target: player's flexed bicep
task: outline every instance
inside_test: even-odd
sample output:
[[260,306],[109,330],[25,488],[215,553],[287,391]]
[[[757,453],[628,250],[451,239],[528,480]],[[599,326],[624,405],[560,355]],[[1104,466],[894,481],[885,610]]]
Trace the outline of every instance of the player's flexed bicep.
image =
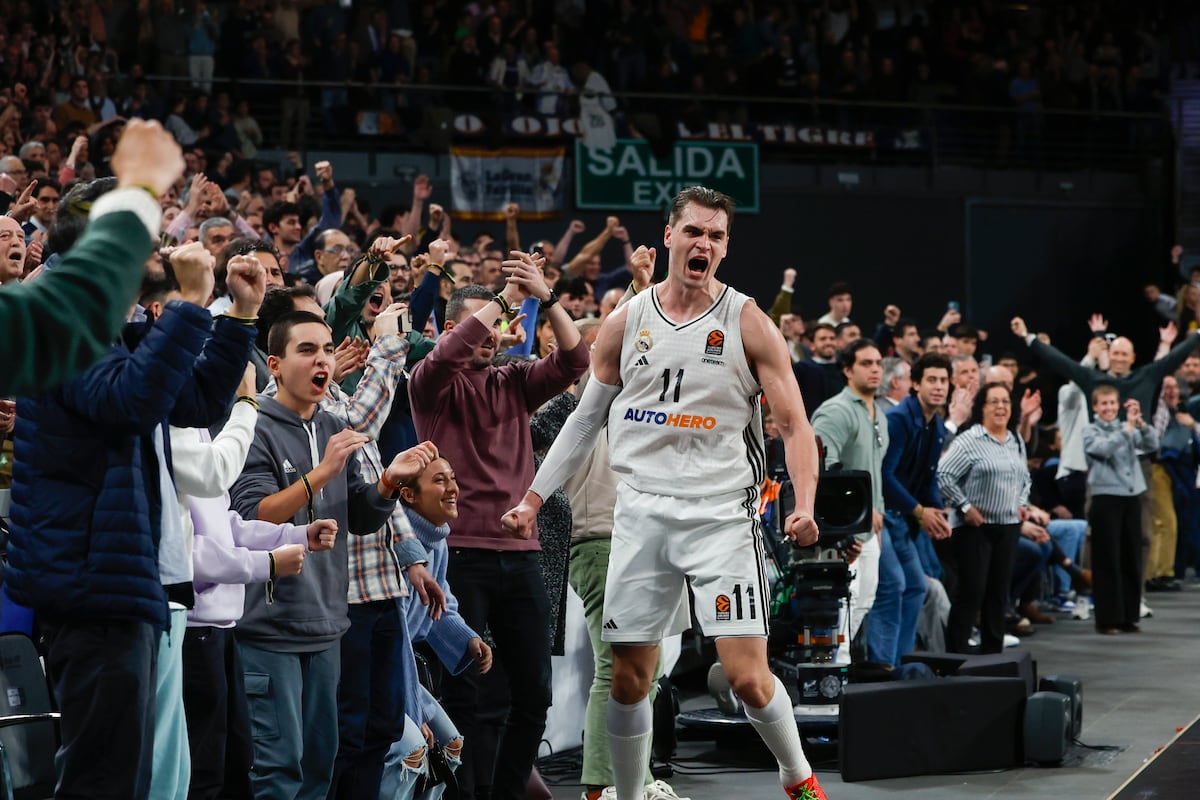
[[784,441],[788,471],[795,489],[796,503],[794,512],[785,522],[785,532],[799,544],[806,545],[816,542],[818,531],[813,515],[813,509],[818,471],[818,454],[814,434],[806,414],[786,343],[780,331],[754,303],[748,301],[743,307],[740,319],[742,339],[747,358],[758,379]]
[[628,312],[628,305],[620,305],[603,323],[593,346],[591,365],[594,377],[602,383],[613,386],[621,386],[621,363],[622,349]]

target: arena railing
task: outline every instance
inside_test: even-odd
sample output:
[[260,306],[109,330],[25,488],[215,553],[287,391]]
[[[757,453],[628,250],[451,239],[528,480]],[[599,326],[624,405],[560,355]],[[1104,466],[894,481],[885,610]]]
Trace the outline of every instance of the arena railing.
[[[656,146],[687,138],[758,141],[766,159],[789,161],[847,161],[935,167],[942,164],[1044,169],[1141,169],[1148,160],[1170,158],[1176,149],[1167,108],[1151,113],[1019,109],[942,103],[901,103],[784,96],[748,96],[621,92],[589,100],[589,107],[611,105],[616,136],[647,138]],[[580,134],[580,97],[481,87],[353,82],[256,80],[215,78],[212,92],[228,91],[249,100],[251,113],[265,132],[264,148],[337,150],[443,152],[450,144],[505,146],[526,143],[570,142]],[[156,75],[147,78],[163,96],[192,91],[188,78]],[[290,118],[290,134],[281,130]]]

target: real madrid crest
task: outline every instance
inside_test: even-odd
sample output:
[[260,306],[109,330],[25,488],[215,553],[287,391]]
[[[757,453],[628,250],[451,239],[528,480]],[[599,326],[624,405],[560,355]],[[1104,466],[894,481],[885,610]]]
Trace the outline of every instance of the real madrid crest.
[[638,333],[635,343],[636,350],[641,353],[646,353],[652,348],[653,342],[649,330],[641,330]]

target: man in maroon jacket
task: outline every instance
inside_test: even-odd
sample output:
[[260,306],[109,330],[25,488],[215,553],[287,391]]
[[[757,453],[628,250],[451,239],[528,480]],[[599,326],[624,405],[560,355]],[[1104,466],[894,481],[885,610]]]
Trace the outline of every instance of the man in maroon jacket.
[[[434,349],[414,369],[409,384],[413,417],[419,438],[432,441],[455,467],[460,490],[458,519],[448,540],[450,555],[447,578],[458,599],[462,619],[474,630],[490,629],[509,684],[511,705],[497,751],[482,746],[478,722],[480,705],[495,705],[479,695],[479,673],[475,667],[443,684],[443,706],[463,736],[466,750],[457,777],[462,798],[475,798],[475,786],[492,785],[492,800],[521,800],[542,737],[551,700],[551,667],[548,625],[549,606],[539,566],[537,535],[525,540],[504,533],[499,518],[522,498],[535,473],[529,425],[531,414],[578,379],[589,365],[588,351],[572,321],[542,277],[542,259],[514,252],[515,260],[503,263],[509,279],[499,296],[478,285],[456,290],[447,304],[445,332]],[[501,319],[510,318],[529,296],[541,300],[541,313],[550,320],[559,348],[540,361],[492,366],[501,335]]]

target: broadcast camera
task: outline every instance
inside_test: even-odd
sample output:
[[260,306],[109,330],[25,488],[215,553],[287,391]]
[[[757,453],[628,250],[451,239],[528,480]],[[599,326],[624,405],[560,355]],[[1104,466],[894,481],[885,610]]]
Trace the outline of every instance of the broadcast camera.
[[795,492],[790,480],[782,483],[770,535],[781,575],[773,596],[770,635],[768,642],[772,669],[788,687],[795,703],[805,705],[835,705],[847,680],[847,667],[834,665],[839,646],[850,646],[841,640],[838,624],[844,601],[850,597],[851,567],[845,553],[859,535],[872,535],[872,490],[869,472],[834,470],[821,472],[816,492],[814,514],[820,533],[817,544],[805,547],[793,546],[783,533],[783,523],[795,508]]

